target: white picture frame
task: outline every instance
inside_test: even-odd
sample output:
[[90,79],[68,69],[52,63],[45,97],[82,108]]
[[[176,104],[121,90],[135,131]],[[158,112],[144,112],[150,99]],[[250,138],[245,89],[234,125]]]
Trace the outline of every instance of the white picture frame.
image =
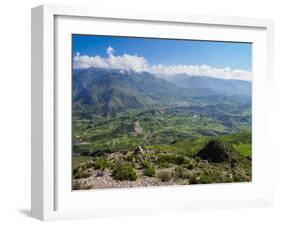
[[[32,187],[32,193],[31,212],[33,217],[43,220],[48,220],[110,216],[180,211],[215,208],[243,207],[271,205],[273,201],[273,179],[269,176],[272,171],[273,152],[266,140],[266,120],[269,115],[270,102],[273,80],[273,24],[271,20],[234,17],[188,15],[166,13],[140,12],[93,9],[89,8],[51,5],[44,5],[32,9]],[[253,182],[246,184],[219,184],[205,185],[150,188],[141,188],[72,192],[69,186],[70,171],[69,166],[71,162],[71,150],[61,142],[63,136],[69,134],[71,130],[71,124],[69,118],[63,115],[69,115],[69,101],[61,108],[61,103],[68,98],[70,87],[61,85],[69,82],[69,76],[57,76],[63,74],[70,75],[71,51],[67,37],[72,33],[78,32],[92,34],[96,25],[95,34],[109,34],[129,35],[124,31],[129,29],[132,36],[152,36],[163,37],[168,29],[172,37],[186,37],[194,39],[217,40],[225,40],[240,41],[247,40],[253,42],[256,50],[253,54],[254,63],[253,67],[254,77],[253,100],[253,152],[255,152],[253,166]],[[193,34],[177,32],[177,26],[186,27],[195,30]],[[119,31],[114,30],[115,22],[121,27]],[[218,29],[213,34],[208,29]],[[264,152],[261,159],[261,148]],[[154,30],[159,25],[158,32]],[[98,25],[106,21],[102,26]],[[134,29],[136,25],[138,30]]]

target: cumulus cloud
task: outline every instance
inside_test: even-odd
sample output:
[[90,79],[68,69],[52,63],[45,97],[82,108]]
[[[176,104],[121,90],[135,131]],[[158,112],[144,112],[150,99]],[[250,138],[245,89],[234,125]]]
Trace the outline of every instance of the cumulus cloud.
[[148,69],[148,63],[146,59],[137,55],[131,55],[125,54],[122,56],[114,56],[114,50],[112,47],[108,47],[107,50],[108,57],[104,58],[103,58],[99,56],[93,56],[81,55],[80,53],[76,53],[73,60],[74,65],[73,63],[74,68],[87,68],[92,67],[103,68],[114,69],[129,70],[133,70],[137,72],[147,71]]
[[107,53],[109,56],[113,56],[114,50],[110,45],[107,49]]
[[238,69],[232,70],[228,67],[224,68],[216,68],[206,65],[174,65],[168,66],[159,64],[157,65],[152,65],[150,68],[150,72],[155,74],[159,74],[168,76],[172,76],[178,74],[187,74],[197,76],[205,76],[218,78],[229,79],[247,80],[248,81],[252,79],[252,74],[250,71],[242,70]]
[[109,57],[92,56],[82,55],[78,53],[74,56],[73,63],[74,68],[87,68],[92,67],[112,69],[118,69],[126,71],[131,70],[137,72],[141,72],[146,71],[154,74],[158,74],[164,76],[172,76],[178,74],[187,74],[197,76],[205,76],[219,78],[227,79],[252,80],[252,73],[249,71],[238,69],[230,69],[229,67],[223,68],[218,68],[212,67],[208,65],[181,65],[183,64],[175,65],[164,65],[160,64],[154,65],[149,65],[148,61],[143,57],[136,55],[131,55],[125,54],[121,56],[115,56],[114,54],[115,50],[109,46],[106,51]]

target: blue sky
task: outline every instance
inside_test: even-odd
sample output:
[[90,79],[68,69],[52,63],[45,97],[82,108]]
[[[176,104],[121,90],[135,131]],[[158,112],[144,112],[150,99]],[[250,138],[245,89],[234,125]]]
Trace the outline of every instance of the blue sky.
[[73,35],[73,53],[77,52],[91,56],[98,55],[106,57],[106,50],[108,46],[114,47],[116,56],[126,54],[143,56],[152,64],[164,64],[171,65],[175,64],[208,65],[215,67],[229,67],[233,69],[239,68],[245,70],[251,70],[251,44],[247,43],[216,42],[206,41],[180,40],[155,39],[147,38],[131,38],[121,37],[103,36],[81,35]]
[[[191,71],[188,69],[184,69],[184,66],[197,65],[199,69],[196,71],[195,68],[192,72],[199,74],[204,72],[197,72],[200,68],[200,65],[206,65],[212,69],[226,69],[226,73],[230,69],[251,72],[252,56],[252,45],[248,43],[220,42],[189,40],[175,40],[165,39],[143,38],[137,38],[109,36],[79,35],[73,35],[72,39],[73,57],[78,53],[81,54],[75,58],[81,67],[85,67],[90,62],[96,62],[92,65],[97,65],[96,60],[103,60],[106,65],[112,65],[117,67],[115,63],[109,63],[110,57],[115,57],[115,61],[118,60],[118,65],[132,65],[136,61],[139,67],[150,68],[149,70],[153,71],[151,68],[156,65],[162,65],[169,66],[169,69],[165,68],[165,71],[169,71],[169,74],[173,70],[186,72],[184,70]],[[143,57],[145,59],[136,58],[132,58],[124,63],[121,59],[124,54],[131,56]],[[150,66],[140,66],[142,63],[137,60],[145,60],[144,64],[148,64]],[[220,74],[220,71],[216,70],[209,71],[209,74],[215,73]],[[94,57],[98,55],[101,59],[87,58],[85,57]],[[181,65],[180,69],[175,69],[175,65]],[[157,67],[156,73],[159,71],[159,67]],[[79,57],[81,56],[86,56],[83,58]],[[110,53],[108,50],[110,48]]]

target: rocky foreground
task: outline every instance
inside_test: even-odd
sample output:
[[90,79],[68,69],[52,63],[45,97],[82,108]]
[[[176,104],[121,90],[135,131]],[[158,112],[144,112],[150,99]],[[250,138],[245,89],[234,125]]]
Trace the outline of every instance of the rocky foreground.
[[174,155],[170,153],[159,153],[152,150],[145,150],[139,146],[133,151],[109,153],[103,156],[97,157],[80,164],[73,169],[73,190],[90,189],[119,188],[177,185],[200,184],[219,183],[242,182],[251,181],[251,159],[242,156],[230,146],[219,142],[213,139],[201,150],[195,156]]
[[[138,177],[139,178],[134,181],[126,180],[120,181],[122,180],[116,180],[112,178],[112,170],[106,170],[102,171],[96,170],[91,170],[90,168],[90,176],[87,178],[83,178],[75,180],[76,186],[80,186],[80,188],[85,189],[93,189],[114,188],[122,188],[139,187],[158,186],[175,185],[177,184],[173,181],[162,182],[159,178],[144,176],[145,175],[141,175],[140,171]],[[188,181],[185,182],[188,183]]]

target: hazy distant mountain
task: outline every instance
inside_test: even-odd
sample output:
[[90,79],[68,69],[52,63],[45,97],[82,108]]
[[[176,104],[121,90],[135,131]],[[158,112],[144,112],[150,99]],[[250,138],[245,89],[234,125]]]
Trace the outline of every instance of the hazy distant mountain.
[[157,78],[151,74],[145,72],[141,73],[136,73],[131,71],[127,72],[116,70],[90,68],[88,69],[73,70],[73,97],[74,107],[87,107],[95,108],[95,111],[103,115],[112,114],[118,111],[130,108],[140,108],[145,105],[158,104],[166,104],[173,103],[177,101],[184,101],[184,100],[188,94],[186,90],[182,89],[171,83],[162,79]]
[[215,92],[226,95],[237,95],[250,96],[251,94],[251,82],[240,80],[234,80],[220,79],[211,77],[203,76],[194,76],[186,74],[177,74],[179,75],[169,76],[163,76],[167,81],[171,82],[179,87],[184,88],[202,89],[207,88]]
[[251,84],[245,81],[217,79],[205,77],[199,77],[184,75],[175,76],[167,80],[157,77],[152,74],[146,72],[138,73],[131,71],[124,71],[109,69],[87,68],[89,69],[78,69],[73,71],[73,103],[74,109],[90,109],[98,114],[105,115],[113,115],[117,112],[128,109],[134,109],[141,108],[148,105],[159,105],[164,104],[166,105],[185,102],[194,98],[211,99],[221,94],[228,95],[250,95],[251,89]]

